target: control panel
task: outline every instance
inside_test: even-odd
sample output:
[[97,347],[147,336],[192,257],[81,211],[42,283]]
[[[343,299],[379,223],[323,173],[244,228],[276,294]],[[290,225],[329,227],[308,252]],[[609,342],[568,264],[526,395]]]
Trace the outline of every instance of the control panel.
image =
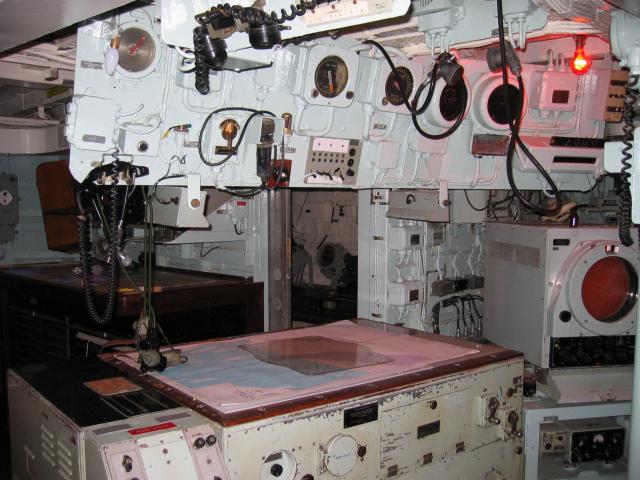
[[[550,346],[549,367],[554,368],[565,368],[595,366],[612,366],[633,364],[635,344],[635,336],[615,336],[575,337],[567,337],[551,338]],[[561,313],[570,314],[566,311]]]
[[[70,148],[70,171],[81,182],[95,167],[112,162],[114,157],[149,169],[148,175],[136,177],[136,185],[152,185],[162,177],[162,186],[185,186],[188,175],[194,185],[236,191],[237,187],[257,191],[275,186],[307,189],[311,185],[341,188],[423,188],[442,191],[440,202],[443,206],[450,190],[499,189],[510,188],[503,162],[510,138],[509,122],[524,88],[521,139],[550,173],[561,190],[587,190],[602,172],[602,148],[596,143],[552,140],[556,138],[603,139],[610,85],[611,61],[608,44],[594,37],[588,41],[594,56],[592,71],[578,78],[562,64],[576,45],[572,39],[543,40],[519,53],[523,65],[522,86],[512,77],[507,88],[512,111],[506,112],[501,74],[491,72],[481,50],[459,51],[444,60],[427,55],[412,55],[379,38],[395,69],[378,48],[347,36],[291,42],[277,48],[246,48],[250,39],[255,43],[275,41],[275,36],[256,27],[247,34],[238,31],[209,45],[221,49],[226,44],[227,65],[220,70],[203,65],[202,43],[192,52],[194,15],[205,15],[192,1],[180,0],[137,8],[84,25],[79,29],[74,97],[65,122]],[[279,34],[284,39],[321,29],[405,14],[408,0],[379,1],[337,2],[319,5],[311,12],[302,8]],[[549,188],[533,163],[517,149],[513,175],[520,189]],[[119,42],[117,66],[106,68],[105,51]],[[348,140],[347,151],[329,149],[324,139]],[[458,71],[458,81],[439,72]],[[215,50],[208,53],[222,60],[226,52]],[[270,0],[267,10],[283,4]],[[360,150],[368,160],[359,165]],[[275,181],[281,166],[285,176]],[[231,68],[241,60],[246,67]],[[404,100],[417,103],[409,109]]]
[[625,445],[625,427],[608,418],[597,418],[595,419],[587,419],[560,421],[541,425],[540,429],[539,450],[541,457],[548,457],[558,456],[563,457],[571,464],[595,461],[603,461],[607,463],[612,463],[623,457]]
[[229,478],[221,455],[220,446],[212,425],[199,415],[189,410],[182,409],[153,416],[149,415],[135,418],[124,424],[102,425],[93,428],[86,434],[87,478],[102,478],[101,474],[105,469],[113,480],[127,480],[135,478],[142,480],[168,480],[178,478],[189,480],[211,479],[228,480]]
[[[290,480],[327,480],[341,478],[364,480],[399,478],[413,480],[428,478],[464,478],[470,480],[494,478],[492,471],[500,471],[505,478],[513,479],[521,477],[521,463],[522,363],[518,361],[498,364],[462,373],[454,379],[424,383],[392,393],[331,404],[309,410],[225,428],[222,437],[224,455],[231,479]],[[503,425],[492,422],[478,425],[479,398],[483,398],[491,391],[491,402],[497,403],[494,413]]]
[[355,139],[344,139],[316,137],[311,139],[305,172],[305,182],[309,184],[336,184],[355,185],[362,147],[362,141]]

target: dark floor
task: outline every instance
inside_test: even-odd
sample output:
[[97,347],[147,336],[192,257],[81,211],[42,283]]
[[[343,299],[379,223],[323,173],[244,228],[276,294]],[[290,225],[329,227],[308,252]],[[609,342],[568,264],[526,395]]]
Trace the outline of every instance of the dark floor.
[[6,397],[0,397],[0,407],[2,410],[2,414],[0,417],[0,478],[5,479],[11,479],[10,456],[10,451],[9,428],[7,424],[8,415],[6,413]]

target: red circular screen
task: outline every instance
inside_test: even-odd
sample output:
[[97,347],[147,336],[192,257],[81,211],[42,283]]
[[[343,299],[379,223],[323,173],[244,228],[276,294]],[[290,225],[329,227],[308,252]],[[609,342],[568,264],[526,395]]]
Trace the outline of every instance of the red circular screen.
[[619,257],[608,257],[600,260],[590,267],[584,276],[581,291],[583,305],[589,314],[597,320],[604,322],[613,322],[618,320],[629,312],[635,302],[636,284],[637,278],[631,265],[625,260]]

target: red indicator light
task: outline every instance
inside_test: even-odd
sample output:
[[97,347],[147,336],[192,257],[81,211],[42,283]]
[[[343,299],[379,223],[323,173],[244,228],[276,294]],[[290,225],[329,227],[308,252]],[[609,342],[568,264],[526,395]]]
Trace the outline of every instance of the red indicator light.
[[574,74],[578,75],[582,75],[588,72],[591,65],[591,61],[584,51],[585,40],[586,40],[584,36],[576,36],[576,49],[574,53],[574,56],[570,63],[570,67]]

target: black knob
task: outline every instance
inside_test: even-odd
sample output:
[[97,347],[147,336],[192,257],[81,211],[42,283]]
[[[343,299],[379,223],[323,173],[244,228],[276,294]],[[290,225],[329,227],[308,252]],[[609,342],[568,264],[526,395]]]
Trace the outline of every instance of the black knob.
[[275,477],[279,477],[282,475],[283,471],[283,467],[279,464],[274,464],[273,466],[272,464],[270,471],[271,475]]
[[566,323],[570,321],[572,317],[572,316],[571,312],[565,310],[561,312],[560,311],[559,318],[561,321]]
[[217,442],[217,439],[215,435],[211,434],[212,435],[207,436],[206,441],[207,445],[212,446]]
[[355,175],[355,172],[351,169],[349,168],[346,173],[347,176],[351,176],[350,177]]
[[194,447],[197,449],[199,449],[205,446],[205,439],[201,437],[198,437],[194,442]]
[[347,166],[352,167],[354,163],[354,159],[353,158],[349,158],[347,162]]
[[127,455],[123,455],[122,465],[126,473],[132,472],[131,471],[133,467],[133,462],[131,457]]
[[353,157],[354,155],[355,157],[356,152],[357,151],[353,148],[352,147],[349,151],[349,156]]

